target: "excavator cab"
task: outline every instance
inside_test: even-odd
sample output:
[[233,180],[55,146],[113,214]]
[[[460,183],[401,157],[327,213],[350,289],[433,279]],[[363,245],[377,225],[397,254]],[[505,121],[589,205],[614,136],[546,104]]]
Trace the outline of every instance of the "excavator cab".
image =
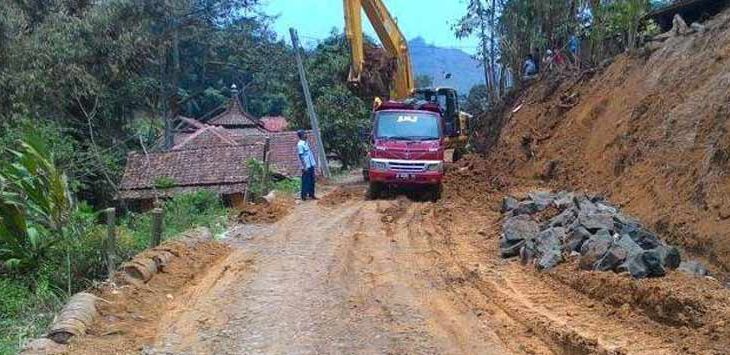
[[456,90],[452,88],[423,88],[419,89],[415,89],[413,93],[413,98],[420,101],[425,101],[438,104],[442,111],[445,129],[445,135],[448,137],[458,137],[461,133],[461,125],[459,104],[458,97]]

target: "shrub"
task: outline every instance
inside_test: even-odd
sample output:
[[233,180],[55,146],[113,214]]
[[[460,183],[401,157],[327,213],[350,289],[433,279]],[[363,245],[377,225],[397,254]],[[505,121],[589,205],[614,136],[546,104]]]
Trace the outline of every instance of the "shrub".
[[300,191],[301,187],[301,180],[297,179],[285,178],[285,179],[278,181],[274,183],[274,189],[281,192],[290,194],[294,194]]

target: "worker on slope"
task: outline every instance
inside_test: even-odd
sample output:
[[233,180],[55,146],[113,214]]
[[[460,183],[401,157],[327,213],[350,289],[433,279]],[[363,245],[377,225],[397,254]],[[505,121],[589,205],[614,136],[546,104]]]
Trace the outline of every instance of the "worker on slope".
[[315,193],[315,176],[316,160],[307,140],[307,136],[305,130],[298,130],[297,133],[299,140],[297,144],[297,151],[302,170],[301,185],[301,197],[302,201],[306,201],[308,199],[316,200]]
[[525,59],[523,66],[523,81],[533,80],[537,75],[538,71],[535,60],[531,54],[528,54]]

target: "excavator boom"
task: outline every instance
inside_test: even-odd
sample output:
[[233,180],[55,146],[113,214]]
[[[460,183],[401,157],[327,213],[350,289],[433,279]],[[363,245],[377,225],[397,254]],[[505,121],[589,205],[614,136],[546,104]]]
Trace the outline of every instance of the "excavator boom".
[[349,82],[359,82],[364,66],[365,59],[362,27],[361,10],[364,11],[388,54],[397,59],[397,66],[393,84],[391,90],[391,99],[402,100],[410,96],[414,88],[414,80],[411,61],[406,40],[399,28],[395,20],[389,12],[382,0],[343,0],[344,4],[346,28],[346,35],[351,46],[352,54],[352,65],[349,78]]

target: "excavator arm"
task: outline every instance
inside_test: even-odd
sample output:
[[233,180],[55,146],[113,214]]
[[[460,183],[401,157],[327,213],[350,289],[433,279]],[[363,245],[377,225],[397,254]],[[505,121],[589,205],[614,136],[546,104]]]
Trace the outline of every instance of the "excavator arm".
[[406,40],[394,19],[385,6],[382,0],[344,0],[344,5],[346,28],[346,35],[351,46],[352,54],[352,64],[349,77],[349,82],[359,82],[364,66],[365,59],[362,26],[361,9],[364,11],[388,54],[397,59],[397,66],[393,84],[391,88],[391,99],[402,100],[410,96],[414,88],[414,80],[411,61]]

